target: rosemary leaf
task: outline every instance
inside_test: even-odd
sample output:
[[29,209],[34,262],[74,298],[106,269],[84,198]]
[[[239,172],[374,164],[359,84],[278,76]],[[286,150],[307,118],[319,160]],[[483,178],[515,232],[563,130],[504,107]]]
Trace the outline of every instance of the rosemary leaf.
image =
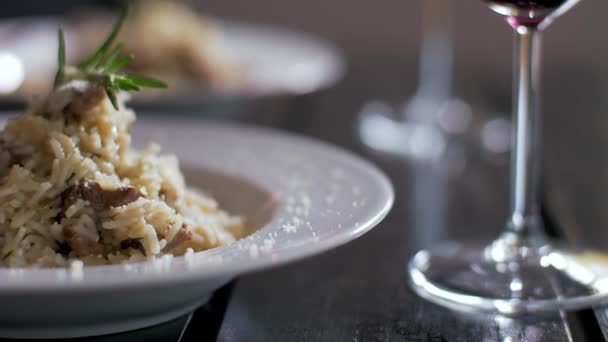
[[123,50],[123,44],[119,43],[114,46],[115,41],[119,34],[128,14],[128,7],[123,9],[119,18],[110,34],[99,48],[93,54],[78,65],[77,68],[66,66],[65,40],[63,32],[60,27],[58,34],[59,41],[58,60],[58,69],[55,78],[55,88],[67,80],[73,80],[80,79],[95,83],[102,84],[109,99],[115,109],[119,110],[117,95],[120,91],[138,91],[142,88],[167,88],[167,84],[159,80],[142,76],[123,74],[118,71],[134,59],[134,55],[119,56]]
[[121,75],[118,75],[114,77],[114,82],[116,86],[120,89],[127,91],[133,90],[138,92],[141,88],[136,84],[126,77]]
[[65,51],[65,43],[64,34],[61,26],[58,30],[58,69],[55,76],[54,83],[54,88],[56,88],[63,82],[65,65],[66,64]]
[[119,108],[116,95],[112,85],[106,84],[104,87],[108,97],[110,100],[113,106],[116,110],[119,110]]
[[128,79],[136,85],[140,87],[157,88],[168,88],[167,84],[159,80],[142,76],[132,75],[125,75],[124,77]]
[[123,45],[122,43],[118,43],[115,47],[108,55],[105,59],[104,63],[102,67],[103,70],[107,70],[108,67],[114,64],[114,63],[122,51]]
[[129,63],[134,59],[134,55],[130,54],[129,55],[122,57],[115,61],[110,65],[106,67],[104,67],[104,71],[108,73],[112,73],[117,71]]
[[97,66],[102,58],[107,52],[111,47],[118,35],[123,25],[128,14],[128,9],[126,6],[121,12],[120,16],[111,33],[97,51],[88,58],[78,64],[78,68],[84,71],[89,70]]

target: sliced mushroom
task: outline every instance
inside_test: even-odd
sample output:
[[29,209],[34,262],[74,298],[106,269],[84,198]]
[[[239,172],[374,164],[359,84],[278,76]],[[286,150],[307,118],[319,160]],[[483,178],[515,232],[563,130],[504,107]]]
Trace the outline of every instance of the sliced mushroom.
[[52,92],[47,99],[42,111],[42,115],[48,118],[52,118],[57,115],[61,114],[73,116],[79,116],[84,115],[99,105],[106,97],[105,91],[101,83],[94,83],[80,80],[76,80],[67,83]]
[[72,187],[62,193],[61,196],[62,202],[62,206],[60,214],[58,216],[58,222],[64,217],[66,216],[66,213],[69,208],[80,198],[81,198],[80,193],[76,188],[77,187]]
[[62,213],[62,217],[65,216],[65,213],[69,207],[75,203],[79,198],[89,202],[94,209],[100,211],[115,207],[126,205],[135,201],[139,198],[144,196],[143,194],[133,187],[122,187],[111,190],[103,189],[97,182],[87,179],[83,179],[76,185],[67,190],[62,195],[63,200]]
[[177,232],[171,241],[167,243],[161,252],[164,253],[168,253],[175,249],[176,248],[182,243],[187,240],[190,240],[192,237],[192,232],[188,231],[185,227],[181,227]]

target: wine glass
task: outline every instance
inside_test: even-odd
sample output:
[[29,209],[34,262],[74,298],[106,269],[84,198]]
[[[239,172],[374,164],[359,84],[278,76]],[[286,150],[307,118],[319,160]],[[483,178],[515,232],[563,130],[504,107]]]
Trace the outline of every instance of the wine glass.
[[462,100],[451,95],[453,55],[452,40],[450,33],[451,20],[450,9],[451,0],[424,0],[422,4],[422,33],[420,54],[418,87],[413,96],[406,101],[400,110],[396,110],[385,102],[373,101],[366,104],[361,111],[358,124],[358,133],[363,143],[373,150],[399,156],[416,161],[436,161],[445,153],[450,134],[460,134],[468,128],[471,120],[470,107]]
[[543,233],[539,202],[541,114],[539,110],[539,74],[540,34],[549,24],[580,1],[577,0],[482,0],[494,11],[504,16],[516,34],[515,103],[513,132],[515,139],[512,155],[512,174],[511,213],[504,232],[491,244],[482,246],[449,242],[418,252],[410,262],[408,267],[410,283],[415,291],[423,297],[436,303],[456,309],[475,311],[489,311],[512,315],[530,312],[572,309],[593,305],[606,298],[608,287],[591,273],[576,267],[570,256],[577,254],[566,248],[558,248],[547,240]]

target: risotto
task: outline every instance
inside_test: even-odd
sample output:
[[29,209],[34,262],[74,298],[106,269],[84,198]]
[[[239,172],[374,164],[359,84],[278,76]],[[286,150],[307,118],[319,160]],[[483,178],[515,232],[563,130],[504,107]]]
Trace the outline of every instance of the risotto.
[[38,266],[64,266],[77,259],[87,265],[116,263],[143,260],[165,254],[181,255],[190,250],[200,251],[231,243],[243,235],[243,220],[221,210],[213,199],[200,192],[186,187],[175,156],[159,154],[160,146],[152,145],[142,151],[133,150],[129,131],[135,119],[134,112],[124,106],[125,93],[117,94],[118,109],[113,105],[100,84],[79,80],[71,80],[54,89],[47,97],[34,101],[26,113],[8,122],[0,137],[0,265],[11,267]]

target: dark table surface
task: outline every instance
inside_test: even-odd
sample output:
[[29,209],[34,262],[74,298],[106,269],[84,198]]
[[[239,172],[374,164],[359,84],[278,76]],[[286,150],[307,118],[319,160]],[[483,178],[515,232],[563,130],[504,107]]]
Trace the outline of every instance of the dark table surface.
[[[501,230],[507,213],[508,191],[508,158],[501,156],[489,158],[479,151],[476,126],[466,134],[467,139],[457,139],[452,145],[464,151],[466,166],[461,172],[446,173],[446,165],[424,165],[379,155],[362,147],[355,133],[357,114],[364,102],[374,96],[400,100],[414,85],[399,79],[416,79],[407,73],[390,75],[390,70],[400,70],[400,60],[364,55],[351,58],[350,70],[344,82],[330,90],[284,103],[274,115],[264,115],[265,106],[243,120],[307,134],[356,152],[373,161],[389,175],[396,189],[396,200],[393,210],[381,224],[360,239],[323,255],[283,267],[242,277],[221,292],[212,304],[195,313],[189,325],[183,320],[179,327],[187,327],[181,341],[197,341],[216,338],[222,341],[602,341],[608,325],[608,316],[603,308],[568,313],[562,312],[541,316],[518,318],[464,315],[431,304],[417,297],[406,285],[406,261],[418,250],[441,240],[449,239],[489,241]],[[607,219],[600,196],[608,189],[608,183],[600,180],[608,162],[601,147],[608,143],[603,137],[602,101],[590,102],[582,99],[598,96],[595,83],[578,91],[569,89],[571,97],[558,97],[566,91],[558,81],[565,78],[574,83],[590,83],[591,76],[565,72],[547,78],[547,96],[559,101],[547,101],[546,112],[550,112],[545,125],[545,145],[544,200],[546,224],[551,235],[577,244],[605,248],[606,233],[599,229]],[[492,106],[492,101],[478,101],[508,90],[497,88],[469,90],[470,83],[455,92],[469,101],[471,94],[480,94],[472,100],[476,123],[509,112],[508,101]],[[585,120],[572,118],[573,111],[585,113]]]
[[[356,138],[354,127],[362,101],[369,99],[369,86],[373,84],[376,92],[390,95],[399,85],[389,78],[373,80],[377,75],[364,63],[351,65],[349,76],[340,86],[315,99],[312,106],[294,112],[295,117],[286,118],[280,125],[348,148],[374,161],[389,175],[396,189],[396,203],[386,220],[360,239],[323,255],[285,267],[243,277],[235,283],[218,336],[219,341],[545,341],[601,341],[604,316],[601,309],[518,319],[486,316],[470,316],[440,308],[417,297],[406,285],[406,261],[418,250],[443,239],[490,240],[501,230],[507,213],[508,193],[508,164],[506,158],[488,159],[476,149],[475,141],[462,147],[467,157],[466,169],[458,174],[446,174],[444,166],[422,165],[378,155],[363,148]],[[602,247],[601,237],[607,236],[596,226],[607,219],[600,196],[606,185],[597,180],[608,161],[602,154],[601,110],[596,105],[584,106],[575,99],[545,106],[552,113],[546,124],[545,184],[547,224],[561,238]],[[585,120],[567,120],[571,110],[590,112]],[[484,122],[490,115],[474,105],[477,120]],[[548,95],[561,92],[559,87],[548,87]],[[392,66],[384,60],[384,69]]]

